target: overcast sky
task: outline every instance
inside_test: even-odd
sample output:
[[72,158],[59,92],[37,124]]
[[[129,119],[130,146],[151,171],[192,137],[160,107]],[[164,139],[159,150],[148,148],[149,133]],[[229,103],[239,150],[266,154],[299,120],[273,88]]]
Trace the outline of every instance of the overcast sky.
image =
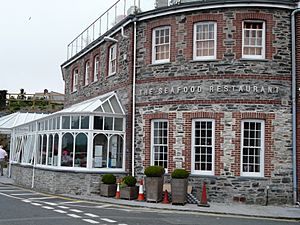
[[60,65],[67,59],[67,45],[90,24],[112,5],[117,1],[115,0],[13,0],[1,1],[0,20],[0,64],[1,68],[0,77],[0,90],[8,90],[9,93],[19,93],[20,88],[24,88],[26,93],[43,92],[44,88],[50,91],[64,92],[64,83],[62,77]]

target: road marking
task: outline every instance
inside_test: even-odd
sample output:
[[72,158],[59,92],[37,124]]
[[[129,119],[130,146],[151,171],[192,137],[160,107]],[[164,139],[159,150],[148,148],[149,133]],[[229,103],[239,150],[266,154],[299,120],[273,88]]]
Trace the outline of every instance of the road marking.
[[89,219],[83,219],[83,221],[93,224],[99,224],[99,222]]
[[40,195],[37,193],[19,193],[15,194],[11,194],[11,195],[16,196],[20,196],[33,195]]
[[42,208],[51,210],[55,208],[48,206],[42,206]]
[[22,201],[26,203],[30,203],[32,201],[25,199],[23,200]]
[[75,209],[70,209],[70,211],[78,213],[82,213],[83,211]]
[[111,223],[115,223],[118,222],[110,219],[104,218],[100,218],[101,220]]
[[94,207],[97,208],[104,208],[114,206],[110,204],[103,204],[105,205],[101,205]]
[[58,204],[57,203],[47,202],[43,202],[43,203],[53,206],[57,206]]
[[81,218],[81,216],[74,214],[66,214],[69,216],[75,218]]
[[128,225],[126,224],[117,224],[120,225]]
[[41,206],[43,204],[35,203],[30,203],[33,205],[37,206]]
[[34,200],[38,200],[51,199],[56,198],[54,197],[32,197],[34,198],[29,198],[27,199]]
[[5,189],[3,190],[4,189],[0,190],[2,192],[19,192],[24,190],[10,189]]
[[64,214],[68,212],[61,210],[53,210],[56,212]]
[[84,215],[95,218],[100,216],[93,214],[89,213],[85,213]]
[[69,209],[69,207],[65,206],[57,206],[60,208],[65,209]]

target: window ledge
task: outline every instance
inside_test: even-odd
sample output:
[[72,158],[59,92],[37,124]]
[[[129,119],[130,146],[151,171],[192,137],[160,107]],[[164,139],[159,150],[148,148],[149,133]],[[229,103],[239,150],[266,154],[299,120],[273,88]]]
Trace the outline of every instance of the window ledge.
[[77,92],[79,90],[74,90],[76,91],[72,91],[71,94],[73,94]]
[[208,62],[218,62],[222,60],[216,59],[194,59],[189,61],[191,63]]
[[107,78],[115,76],[117,73],[115,71],[115,73],[107,75]]
[[153,63],[148,65],[152,67],[156,66],[169,65],[171,65],[171,62],[161,62],[159,63]]
[[215,175],[211,175],[197,174],[192,174],[191,172],[190,177],[197,177],[206,178],[215,179],[219,177]]
[[239,176],[241,177],[236,177],[237,179],[242,181],[243,180],[267,180],[269,179],[265,177],[253,176]]
[[260,62],[258,61],[263,62],[269,62],[269,60],[267,59],[262,59],[248,58],[240,58],[240,61],[256,61]]

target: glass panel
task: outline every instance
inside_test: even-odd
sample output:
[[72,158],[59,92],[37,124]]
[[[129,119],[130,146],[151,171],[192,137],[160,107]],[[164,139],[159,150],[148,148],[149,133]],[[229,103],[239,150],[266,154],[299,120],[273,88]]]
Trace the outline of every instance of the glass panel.
[[113,117],[105,117],[104,130],[113,130]]
[[102,104],[105,113],[113,113],[113,112],[107,100],[103,105]]
[[85,134],[81,133],[76,136],[75,149],[75,157],[74,166],[77,167],[86,167],[87,157],[87,137]]
[[107,166],[107,148],[108,142],[107,137],[103,134],[99,134],[94,137],[93,150],[93,168],[106,168]]
[[62,116],[62,129],[70,129],[70,116]]
[[110,138],[109,156],[108,167],[111,168],[122,168],[123,162],[123,139],[122,137],[118,135],[115,135]]
[[42,165],[46,165],[46,161],[47,155],[46,156],[47,146],[47,135],[43,135],[42,148],[42,152],[41,156],[42,160]]
[[72,117],[71,124],[71,129],[79,129],[79,116],[72,116],[71,119]]
[[63,135],[62,142],[62,151],[61,162],[61,166],[65,166],[72,167],[73,165],[73,153],[74,139],[72,134],[68,133],[67,133]]
[[56,128],[59,129],[60,129],[60,117],[57,117],[57,124]]
[[54,138],[54,142],[53,155],[53,166],[57,166],[58,164],[58,148],[59,138],[58,134],[55,134]]
[[123,131],[123,118],[115,118],[114,129],[114,130],[119,131]]
[[114,113],[122,114],[123,113],[121,108],[120,107],[120,106],[115,96],[111,98],[110,101],[114,111],[116,112]]
[[42,135],[40,135],[38,136],[37,151],[36,155],[37,159],[36,160],[38,164],[41,164],[40,158],[42,149]]
[[47,161],[47,165],[52,165],[52,164],[53,150],[52,152],[53,148],[52,149],[53,145],[53,138],[52,134],[49,135],[48,148],[48,152]]
[[81,116],[81,129],[89,129],[89,116]]
[[94,129],[101,130],[103,130],[103,117],[99,116],[94,116]]

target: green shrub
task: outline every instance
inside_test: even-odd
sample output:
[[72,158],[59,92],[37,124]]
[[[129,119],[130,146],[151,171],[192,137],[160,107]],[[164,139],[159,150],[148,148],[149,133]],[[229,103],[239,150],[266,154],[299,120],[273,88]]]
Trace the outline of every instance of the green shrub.
[[189,177],[189,172],[184,169],[176,169],[172,172],[171,176],[172,178],[179,179],[184,179]]
[[102,182],[105,184],[115,184],[116,182],[116,177],[112,174],[106,174],[102,176]]
[[126,186],[133,187],[135,186],[137,181],[135,177],[131,176],[125,176],[122,180],[122,184]]
[[144,174],[148,177],[160,177],[165,173],[165,169],[163,167],[159,166],[150,166],[146,168],[144,172]]

